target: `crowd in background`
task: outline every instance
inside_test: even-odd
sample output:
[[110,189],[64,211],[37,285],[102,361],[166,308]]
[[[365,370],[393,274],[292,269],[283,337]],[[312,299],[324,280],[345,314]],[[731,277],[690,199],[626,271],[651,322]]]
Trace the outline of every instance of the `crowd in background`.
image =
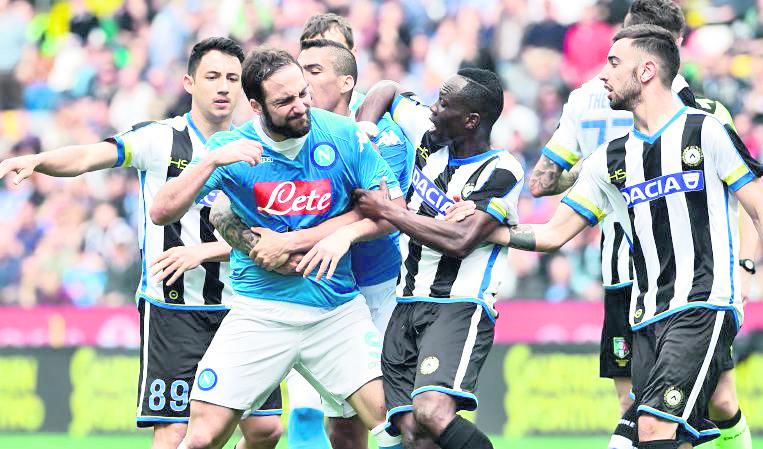
[[[301,26],[313,14],[330,11],[345,15],[352,24],[359,53],[359,91],[382,79],[397,80],[428,102],[435,100],[442,81],[461,67],[471,66],[495,70],[505,82],[505,108],[493,131],[493,145],[510,151],[522,161],[528,174],[557,124],[569,91],[595,76],[605,60],[611,38],[627,12],[628,0],[385,0],[0,0],[0,158],[51,150],[65,145],[95,143],[138,122],[175,116],[190,109],[190,99],[180,85],[190,48],[199,39],[215,35],[235,37],[246,49],[262,43],[284,48],[296,55]],[[37,174],[15,187],[8,176],[0,190],[0,304],[122,305],[131,302],[141,271],[137,237],[138,180],[133,168],[95,172],[74,179],[57,179]],[[682,72],[696,91],[722,101],[734,115],[737,131],[756,158],[763,143],[763,0],[682,0],[689,27],[682,51]],[[550,301],[602,299],[598,227],[589,229],[556,253],[542,255],[511,250],[511,274],[501,285],[500,299],[543,298]],[[560,197],[534,199],[526,191],[518,202],[521,222],[546,222]],[[252,116],[245,101],[241,101],[234,120],[238,125]],[[763,280],[752,285],[751,299],[763,298]]]

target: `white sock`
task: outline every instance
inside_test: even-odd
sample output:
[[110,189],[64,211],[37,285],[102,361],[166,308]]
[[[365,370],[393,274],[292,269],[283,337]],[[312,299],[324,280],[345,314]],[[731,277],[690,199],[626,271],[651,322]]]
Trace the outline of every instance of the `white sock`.
[[627,438],[620,435],[612,435],[612,436],[607,447],[609,449],[635,449],[631,440]]
[[184,438],[179,445],[177,449],[187,449]]
[[391,436],[386,430],[387,424],[386,422],[379,425],[370,431],[372,435],[375,439],[379,448],[380,449],[402,449],[402,438],[399,436],[395,437]]

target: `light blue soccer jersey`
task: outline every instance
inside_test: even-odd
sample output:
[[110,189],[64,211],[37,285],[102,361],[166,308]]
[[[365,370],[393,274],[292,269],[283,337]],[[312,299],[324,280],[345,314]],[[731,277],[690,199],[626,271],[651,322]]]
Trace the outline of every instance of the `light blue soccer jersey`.
[[[382,238],[353,245],[351,249],[352,269],[358,285],[362,287],[374,285],[396,278],[399,274],[401,261],[399,246],[399,231]],[[403,192],[407,192],[410,184],[411,174],[414,161],[414,147],[405,137],[401,129],[391,118],[389,114],[385,113],[376,124],[380,132],[373,140],[377,146],[382,157],[389,165]],[[354,112],[360,104],[365,95],[354,91],[350,108]]]
[[[259,123],[250,121],[235,130],[217,133],[208,141],[207,148],[211,151],[239,139],[250,139],[262,142],[264,149],[262,159],[256,167],[242,162],[215,169],[196,198],[198,202],[211,191],[217,189],[221,190],[230,198],[233,211],[249,226],[265,227],[278,232],[285,232],[314,226],[349,209],[352,189],[377,189],[382,176],[386,176],[392,199],[402,195],[398,182],[387,164],[371,145],[364,133],[360,132],[352,120],[317,108],[310,108],[312,128],[305,137],[276,143],[269,139],[259,127]],[[304,304],[318,307],[331,308],[353,299],[358,292],[348,255],[342,258],[331,280],[315,281],[314,277],[286,276],[264,270],[254,265],[247,255],[234,249],[230,260],[232,289],[242,296]],[[275,146],[298,144],[293,151]]]

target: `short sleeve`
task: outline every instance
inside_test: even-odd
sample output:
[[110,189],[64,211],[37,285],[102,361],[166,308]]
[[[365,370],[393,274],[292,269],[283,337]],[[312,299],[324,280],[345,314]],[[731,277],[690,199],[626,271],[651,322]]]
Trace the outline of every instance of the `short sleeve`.
[[[197,153],[187,167],[180,176],[188,172],[188,169],[198,165],[201,160],[215,150],[228,143],[232,142],[241,137],[228,132],[218,132],[210,137],[205,146],[203,151]],[[223,181],[227,167],[218,167],[212,172],[197,196],[194,202],[200,203],[213,191],[218,190],[222,190],[223,185]]]
[[429,107],[423,104],[411,93],[407,93],[398,96],[394,99],[390,111],[393,119],[400,127],[407,138],[412,142],[416,143],[420,142],[425,132],[432,127],[432,123],[429,119],[431,115]]
[[117,146],[117,159],[114,167],[133,167],[139,170],[148,170],[153,162],[153,156],[151,148],[152,144],[163,138],[163,133],[169,130],[153,121],[143,122],[134,125],[128,130],[108,138],[105,141],[113,143]]
[[608,214],[612,212],[613,208],[605,189],[614,187],[606,181],[607,177],[605,169],[603,175],[600,173],[601,169],[598,159],[589,157],[583,164],[579,177],[567,195],[562,199],[562,203],[566,204],[586,219],[592,226],[597,224]]
[[512,224],[518,223],[518,215],[517,208],[519,196],[522,189],[524,173],[519,162],[510,155],[506,154],[497,158],[496,164],[492,172],[484,181],[478,189],[464,196],[463,199],[473,201],[477,209],[487,213],[501,223]]
[[378,123],[380,132],[374,140],[383,159],[387,162],[399,183],[402,190],[405,192],[410,184],[411,174],[411,169],[413,165],[414,151],[413,146],[396,123],[389,119],[382,118]]
[[399,198],[403,195],[397,178],[387,163],[373,147],[365,134],[353,125],[357,139],[357,145],[360,147],[356,152],[353,148],[349,153],[353,162],[355,178],[360,188],[369,190],[378,189],[380,185],[381,178],[385,176],[391,199]]
[[720,179],[730,188],[735,191],[756,178],[756,174],[759,169],[757,162],[751,161],[756,164],[754,170],[745,162],[745,154],[749,154],[741,141],[732,130],[723,126],[717,119],[707,115],[702,126],[702,148],[710,154],[714,168]]
[[575,97],[573,93],[563,108],[562,115],[558,126],[551,138],[546,144],[541,151],[544,156],[566,170],[571,169],[582,157],[578,143],[576,131],[576,123],[574,103]]

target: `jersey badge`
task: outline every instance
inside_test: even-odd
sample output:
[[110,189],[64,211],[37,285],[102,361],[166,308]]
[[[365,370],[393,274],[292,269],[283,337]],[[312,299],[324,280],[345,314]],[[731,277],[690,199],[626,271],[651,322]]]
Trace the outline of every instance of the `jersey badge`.
[[430,154],[430,150],[429,147],[419,145],[416,150],[417,153],[422,159],[427,160]]
[[311,149],[311,157],[313,162],[318,168],[325,169],[331,168],[337,160],[337,152],[334,146],[328,143],[320,143]]
[[630,349],[624,337],[613,337],[613,353],[617,359],[626,359],[630,353]]
[[422,375],[430,375],[434,373],[439,367],[440,362],[438,358],[434,356],[429,356],[422,361],[420,365],[420,371]]
[[697,146],[689,146],[684,148],[682,152],[682,162],[686,165],[690,167],[696,167],[702,163],[703,159],[703,155],[701,149]]
[[622,169],[616,169],[616,170],[609,174],[610,183],[611,182],[615,183],[624,181],[626,178],[626,171]]
[[196,384],[201,390],[206,391],[210,390],[216,386],[217,382],[217,375],[211,368],[206,368],[200,372],[197,379]]
[[679,407],[682,403],[684,398],[684,394],[681,390],[674,386],[669,386],[665,391],[663,397],[663,401],[666,407],[670,409],[675,409]]
[[461,197],[462,199],[466,199],[474,190],[476,186],[472,183],[466,183],[463,188],[461,193]]

